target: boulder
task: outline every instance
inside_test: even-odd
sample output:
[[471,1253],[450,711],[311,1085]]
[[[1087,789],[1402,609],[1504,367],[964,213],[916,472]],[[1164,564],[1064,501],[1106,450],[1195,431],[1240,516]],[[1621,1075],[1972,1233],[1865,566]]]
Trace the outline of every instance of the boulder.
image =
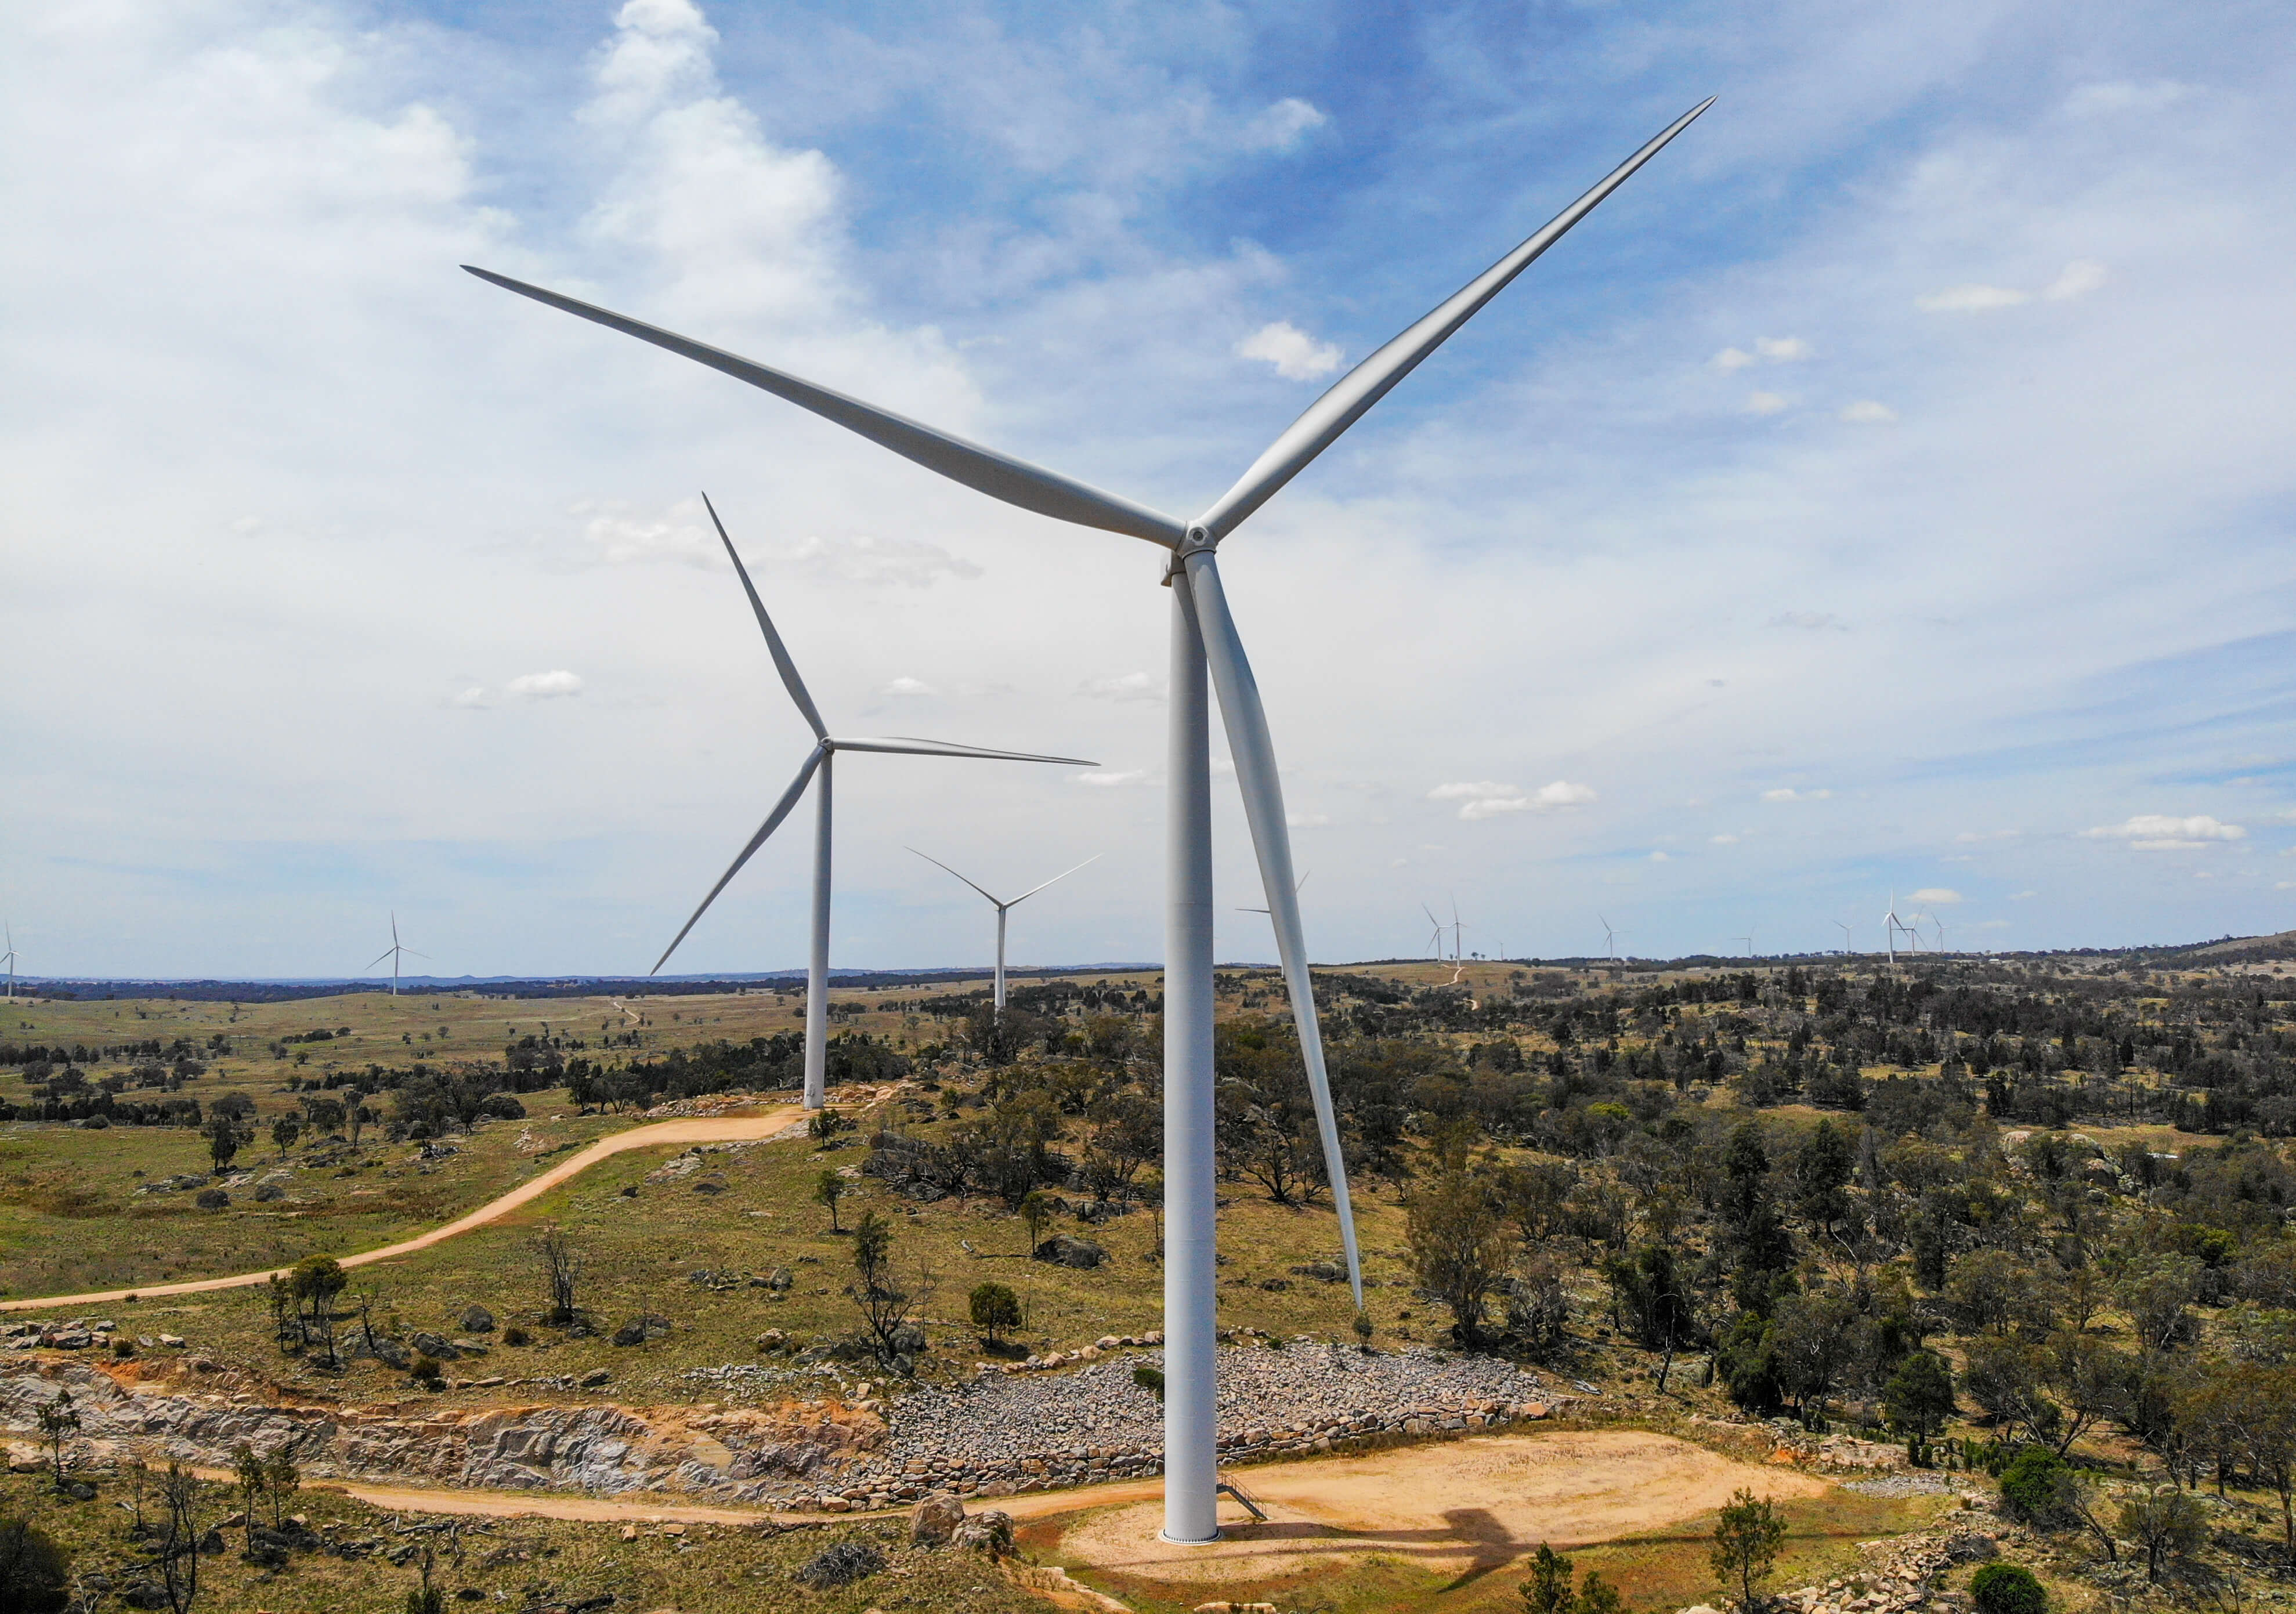
[[966,1517],[962,1499],[951,1491],[934,1491],[922,1499],[913,1512],[910,1536],[913,1544],[929,1547],[939,1547],[947,1544]]
[[593,1389],[605,1386],[611,1381],[611,1372],[607,1369],[600,1366],[584,1374],[577,1381],[577,1388]]
[[196,1207],[202,1209],[218,1209],[226,1208],[230,1204],[230,1195],[220,1188],[209,1188],[200,1192],[195,1199]]
[[267,1183],[258,1186],[253,1195],[254,1201],[260,1203],[269,1203],[283,1200],[288,1196],[284,1186],[277,1184]]
[[1001,1510],[988,1509],[966,1518],[955,1528],[951,1536],[951,1544],[987,1553],[993,1557],[1010,1554],[1013,1550],[1013,1521],[1011,1516]]
[[131,1608],[141,1610],[158,1610],[170,1607],[165,1588],[156,1580],[144,1579],[131,1582],[119,1593],[121,1602]]
[[440,1362],[454,1361],[461,1353],[452,1343],[439,1334],[418,1330],[410,1336],[409,1343],[414,1350]]
[[461,1330],[466,1333],[481,1333],[493,1331],[496,1325],[496,1319],[490,1312],[481,1306],[472,1304],[465,1308],[459,1319]]
[[1942,1544],[1948,1561],[1957,1564],[1987,1561],[1997,1556],[1997,1544],[1995,1537],[1981,1531],[1971,1529],[1956,1529],[1948,1536]]
[[1106,1260],[1106,1253],[1103,1248],[1093,1242],[1066,1234],[1055,1234],[1037,1245],[1033,1252],[1034,1259],[1078,1269],[1095,1268]]

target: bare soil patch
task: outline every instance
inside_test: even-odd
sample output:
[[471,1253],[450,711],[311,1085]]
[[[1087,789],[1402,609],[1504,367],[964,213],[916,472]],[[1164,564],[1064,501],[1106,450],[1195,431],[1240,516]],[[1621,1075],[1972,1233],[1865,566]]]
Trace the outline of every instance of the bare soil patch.
[[1191,1585],[1287,1579],[1374,1553],[1439,1575],[1488,1572],[1535,1552],[1542,1541],[1561,1549],[1652,1530],[1718,1508],[1741,1486],[1780,1499],[1819,1497],[1833,1487],[1802,1473],[1742,1464],[1670,1436],[1632,1431],[1562,1431],[1527,1437],[1484,1437],[1340,1459],[1241,1471],[1235,1477],[1270,1518],[1259,1524],[1232,1503],[1223,1504],[1224,1540],[1208,1546],[1183,1546],[1160,1539],[1160,1497],[1095,1513],[1063,1535],[1060,1550],[1087,1566],[1131,1579]]

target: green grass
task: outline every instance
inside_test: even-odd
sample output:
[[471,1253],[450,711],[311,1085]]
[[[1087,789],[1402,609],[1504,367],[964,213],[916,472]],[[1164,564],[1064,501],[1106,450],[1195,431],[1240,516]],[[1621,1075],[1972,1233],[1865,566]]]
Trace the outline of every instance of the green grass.
[[[694,1524],[676,1536],[650,1525],[625,1542],[620,1525],[531,1520],[466,1520],[461,1536],[397,1534],[399,1518],[323,1487],[299,1492],[291,1506],[317,1528],[333,1524],[344,1539],[381,1539],[388,1547],[419,1541],[435,1547],[434,1583],[448,1594],[448,1609],[567,1603],[613,1592],[617,1611],[673,1610],[685,1614],[857,1614],[868,1608],[990,1614],[1044,1614],[1044,1601],[1012,1586],[977,1556],[953,1552],[926,1554],[906,1547],[905,1524],[845,1524],[784,1531]],[[407,1594],[419,1585],[418,1560],[402,1568],[373,1556],[348,1561],[320,1553],[297,1554],[287,1569],[270,1573],[242,1561],[243,1536],[233,1528],[225,1553],[201,1558],[198,1609],[204,1614],[253,1614],[257,1610],[327,1609],[333,1614],[404,1614]],[[61,1501],[41,1479],[0,1477],[0,1512],[29,1518],[70,1552],[82,1572],[104,1572],[119,1586],[147,1573],[150,1561],[126,1533],[130,1515],[113,1503],[129,1495],[125,1479],[98,1475],[101,1495],[92,1503]],[[890,1561],[886,1571],[836,1591],[815,1592],[794,1581],[793,1572],[832,1541],[867,1539]],[[237,1495],[217,1485],[202,1487],[201,1527],[238,1510]],[[455,1594],[467,1588],[480,1594],[466,1602]]]

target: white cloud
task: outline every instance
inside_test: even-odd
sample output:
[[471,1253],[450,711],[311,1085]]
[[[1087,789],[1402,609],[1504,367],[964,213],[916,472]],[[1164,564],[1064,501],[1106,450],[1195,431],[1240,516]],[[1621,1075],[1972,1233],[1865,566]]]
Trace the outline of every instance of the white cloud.
[[1341,365],[1343,352],[1336,345],[1318,341],[1289,323],[1278,321],[1266,325],[1237,343],[1234,351],[1240,356],[1267,363],[1283,378],[1291,380],[1314,380],[1333,373]]
[[1308,134],[1329,123],[1329,116],[1308,102],[1296,97],[1284,97],[1267,108],[1244,127],[1243,143],[1250,149],[1285,154],[1296,148]]
[[1588,786],[1559,779],[1526,794],[1513,785],[1488,781],[1446,782],[1428,791],[1429,800],[1464,800],[1458,817],[1472,822],[1500,815],[1521,812],[1544,812],[1585,805],[1598,799],[1597,792]]
[[1931,906],[1958,905],[1965,899],[1957,891],[1946,888],[1923,888],[1911,892],[1909,901]]
[[1886,405],[1875,400],[1857,400],[1845,406],[1840,413],[1840,418],[1846,422],[1866,424],[1883,424],[1894,422],[1898,419],[1897,412]]
[[[821,583],[922,588],[946,578],[971,580],[984,575],[981,568],[927,540],[857,534],[808,537],[789,545],[742,540],[737,532],[735,541],[754,579],[774,575]],[[612,565],[668,561],[730,571],[724,550],[699,499],[680,501],[652,515],[618,501],[586,502],[574,505],[569,512],[583,519],[582,541],[591,559]],[[729,528],[737,528],[737,519],[727,512]]]
[[1315,813],[1287,812],[1287,825],[1293,829],[1323,827],[1327,826],[1332,822],[1329,815]]
[[1963,844],[1974,844],[1987,841],[2009,840],[2018,838],[2022,832],[2017,830],[1998,830],[1990,832],[1961,832],[1955,836],[1955,841]]
[[1762,358],[1774,362],[1794,362],[1810,357],[1814,350],[1809,343],[1797,336],[1782,339],[1759,339],[1755,343],[1756,351]]
[[1764,626],[1774,628],[1789,628],[1814,631],[1830,629],[1848,632],[1848,624],[1831,612],[1785,611],[1769,618]]
[[2082,296],[2101,288],[2107,283],[2109,276],[2104,266],[2091,259],[2070,262],[2055,280],[2041,294],[2047,300],[2064,300]]
[[661,561],[714,567],[726,565],[723,547],[709,526],[698,499],[676,503],[659,516],[644,516],[620,502],[585,502],[572,506],[569,513],[586,518],[581,537],[597,559],[612,565]]
[[2031,300],[2030,293],[2021,290],[1977,283],[1956,285],[1941,291],[1915,299],[1916,307],[1926,312],[1979,312],[2021,305]]
[[2193,86],[2173,81],[2161,81],[2146,84],[2126,82],[2103,82],[2079,86],[2065,98],[2064,110],[2073,116],[2093,116],[2130,111],[2145,112],[2161,110],[2186,99],[2193,92]]
[[1720,846],[1726,846],[1737,844],[1741,837],[1734,833],[1723,832],[1710,836],[1710,844]]
[[485,709],[488,704],[486,690],[481,686],[472,686],[463,690],[450,699],[449,705],[455,708],[469,709]]
[[1750,366],[1757,362],[1755,356],[1735,347],[1728,347],[1718,353],[1711,361],[1715,367],[1727,373]]
[[2248,831],[2242,825],[2222,823],[2211,815],[2201,815],[2181,817],[2163,815],[2137,815],[2117,825],[2095,827],[2080,832],[2086,838],[2123,840],[2136,850],[2192,849],[2244,839]]
[[578,695],[584,688],[584,680],[573,672],[562,669],[521,675],[510,680],[506,687],[509,693],[523,699],[537,700],[562,698]]
[[1655,849],[1648,855],[1648,861],[1655,863],[1664,863],[1672,861],[1671,856],[1663,849]]
[[786,571],[816,581],[841,583],[867,587],[926,587],[944,578],[972,580],[985,575],[981,567],[928,541],[906,538],[885,538],[862,535],[831,538],[811,537],[792,548],[768,555],[774,569]]
[[1788,787],[1780,787],[1761,792],[1761,799],[1767,802],[1780,803],[1786,802],[1830,799],[1833,794],[1830,789],[1820,789],[1800,791]]
[[1071,776],[1074,783],[1089,788],[1111,789],[1122,787],[1146,779],[1146,770],[1130,770],[1127,771],[1087,771]]
[[898,676],[878,688],[875,692],[880,696],[898,698],[915,698],[937,696],[939,692],[935,688],[913,676]]
[[2008,900],[2016,901],[2027,900],[2039,897],[2040,893],[2037,890],[2029,889],[2013,894]]
[[1757,390],[1747,395],[1743,407],[1747,413],[1766,416],[1784,411],[1789,406],[1789,399],[1778,394],[1765,390]]
[[1161,681],[1144,670],[1111,676],[1084,680],[1078,687],[1078,693],[1092,698],[1117,702],[1162,702],[1166,698]]

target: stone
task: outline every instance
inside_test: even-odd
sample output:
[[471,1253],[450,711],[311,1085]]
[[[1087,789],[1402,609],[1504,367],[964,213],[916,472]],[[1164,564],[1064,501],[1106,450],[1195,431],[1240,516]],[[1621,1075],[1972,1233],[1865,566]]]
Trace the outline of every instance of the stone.
[[951,1491],[932,1491],[918,1502],[912,1514],[910,1538],[913,1544],[929,1547],[946,1545],[967,1517],[962,1500]]
[[1033,1252],[1035,1259],[1078,1269],[1089,1269],[1096,1267],[1106,1260],[1106,1252],[1098,1244],[1066,1234],[1055,1234],[1038,1244]]
[[195,1203],[198,1208],[203,1209],[217,1209],[227,1208],[230,1203],[230,1195],[221,1188],[210,1188],[201,1191],[196,1197]]
[[463,1332],[472,1334],[491,1332],[496,1326],[496,1317],[483,1307],[473,1304],[465,1308],[459,1319],[460,1327]]
[[414,1351],[441,1362],[455,1360],[461,1353],[457,1348],[441,1335],[423,1331],[416,1331],[409,1337],[409,1343]]
[[600,1366],[584,1374],[576,1381],[577,1388],[592,1389],[602,1387],[610,1382],[611,1374],[608,1369]]
[[1013,1520],[1009,1514],[1001,1510],[988,1509],[965,1518],[951,1535],[952,1544],[986,1553],[993,1557],[1007,1555],[1013,1552]]

